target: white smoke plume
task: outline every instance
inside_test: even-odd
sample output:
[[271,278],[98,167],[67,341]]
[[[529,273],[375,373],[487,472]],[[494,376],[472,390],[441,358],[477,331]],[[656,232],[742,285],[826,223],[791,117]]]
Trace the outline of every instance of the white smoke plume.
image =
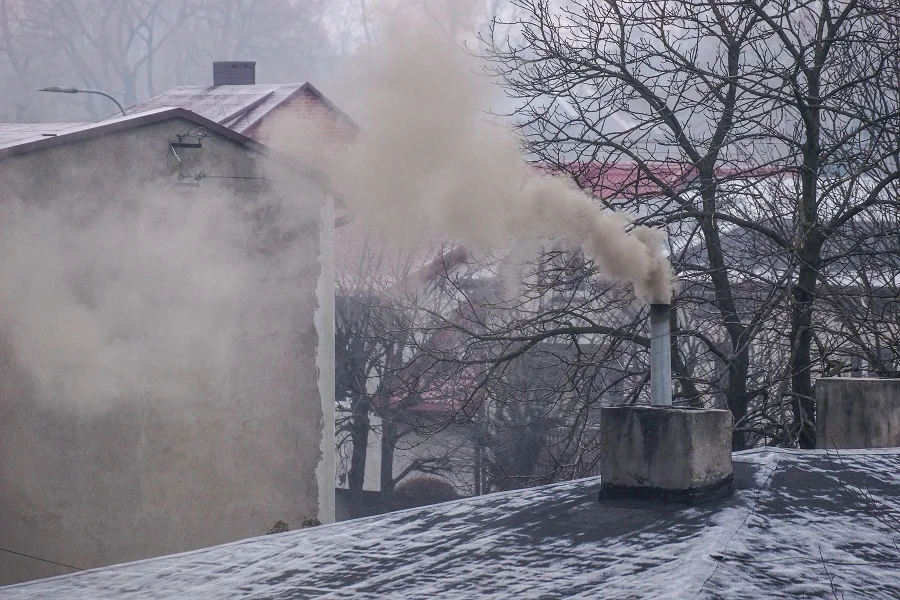
[[[6,188],[0,195],[0,443],[0,510],[5,516],[0,535],[9,547],[62,563],[92,566],[180,551],[262,533],[278,518],[295,523],[309,515],[328,514],[328,505],[319,503],[318,465],[328,474],[329,455],[319,455],[320,444],[330,442],[316,374],[318,352],[331,348],[315,329],[319,267],[319,218],[324,189],[303,176],[290,180],[291,195],[279,195],[260,182],[222,182],[205,178],[197,188],[178,184],[165,163],[165,121],[159,128],[145,127],[116,134],[5,159],[0,166]],[[273,165],[210,136],[196,152],[224,175],[245,175],[252,166],[274,170]],[[21,565],[0,557],[0,580],[51,574],[39,563]]]
[[208,183],[185,196],[170,188],[154,191],[124,188],[119,198],[103,207],[91,207],[89,218],[74,217],[63,198],[26,202],[7,196],[0,207],[0,336],[12,351],[9,358],[33,379],[39,400],[61,406],[104,409],[120,402],[153,398],[156,407],[166,400],[179,404],[230,398],[252,381],[260,394],[272,394],[281,381],[262,372],[279,362],[295,343],[289,336],[272,334],[296,329],[296,310],[305,301],[297,273],[305,258],[298,258],[298,247],[275,256],[255,251],[262,242],[260,225],[246,214],[246,204],[223,188]]
[[[424,232],[463,243],[474,250],[503,249],[523,238],[549,238],[582,248],[608,278],[633,284],[637,298],[649,302],[669,302],[673,277],[665,252],[662,233],[640,226],[628,232],[628,218],[600,210],[589,196],[564,179],[543,174],[526,163],[513,130],[485,121],[493,87],[488,78],[476,75],[477,63],[426,21],[394,18],[383,33],[384,44],[355,61],[348,77],[363,109],[360,120],[364,130],[346,155],[327,166],[337,187],[345,192],[352,212],[393,240],[414,238]],[[282,123],[272,135],[283,145],[302,145],[304,137],[300,124]]]

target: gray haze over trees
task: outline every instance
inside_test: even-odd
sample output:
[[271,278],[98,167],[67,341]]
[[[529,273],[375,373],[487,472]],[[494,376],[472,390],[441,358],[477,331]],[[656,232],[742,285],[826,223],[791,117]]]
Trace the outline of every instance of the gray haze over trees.
[[[54,122],[96,120],[115,114],[108,101],[91,95],[63,96],[36,93],[37,89],[49,86],[91,88],[109,92],[127,108],[178,85],[205,85],[211,83],[211,62],[217,60],[256,60],[259,83],[284,83],[311,80],[329,87],[335,67],[357,52],[376,45],[385,15],[399,11],[426,16],[433,22],[439,22],[445,35],[458,38],[483,27],[507,0],[462,1],[428,0],[409,2],[398,0],[0,0],[0,82],[5,92],[0,101],[0,122]],[[352,86],[339,86],[333,91],[351,113],[356,106]]]
[[37,88],[49,86],[89,88],[107,91],[127,107],[178,85],[210,85],[212,60],[257,60],[259,82],[298,82],[319,74],[332,56],[332,42],[326,27],[328,1],[320,0],[1,0],[0,5],[0,82],[5,92],[0,102],[0,117],[5,121],[46,121],[97,120],[115,113],[109,101],[88,95],[64,96],[36,93]]

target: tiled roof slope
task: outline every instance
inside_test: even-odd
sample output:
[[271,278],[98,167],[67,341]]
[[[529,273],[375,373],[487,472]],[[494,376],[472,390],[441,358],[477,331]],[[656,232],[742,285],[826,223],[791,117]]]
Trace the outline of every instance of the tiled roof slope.
[[725,501],[688,507],[649,503],[597,503],[598,478],[485,496],[310,529],[257,538],[188,553],[116,566],[0,589],[0,597],[10,600],[119,598],[130,600],[149,598],[405,598],[727,598],[731,599],[855,597],[877,599],[900,598],[900,449],[832,452],[761,449],[735,454],[736,493]]

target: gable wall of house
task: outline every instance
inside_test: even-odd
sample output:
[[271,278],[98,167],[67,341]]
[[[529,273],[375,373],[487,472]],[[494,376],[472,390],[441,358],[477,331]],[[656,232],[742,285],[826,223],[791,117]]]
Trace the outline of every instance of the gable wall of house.
[[[213,133],[202,140],[203,149],[180,150],[185,181],[178,182],[169,144],[177,133],[190,132],[196,125],[180,118],[0,160],[0,178],[5,182],[0,219],[39,214],[61,232],[89,228],[99,219],[124,219],[158,202],[142,224],[152,230],[130,246],[128,235],[109,228],[110,241],[75,237],[94,251],[97,264],[114,254],[117,273],[100,295],[89,281],[102,275],[85,259],[71,269],[66,243],[55,248],[37,219],[26,220],[35,227],[19,236],[17,251],[34,241],[34,270],[20,269],[20,282],[3,281],[0,314],[0,515],[0,547],[74,567],[88,568],[193,549],[266,533],[278,519],[296,528],[303,519],[333,515],[333,507],[323,506],[318,477],[333,478],[333,444],[322,395],[334,381],[321,382],[318,348],[329,324],[321,319],[318,292],[322,271],[318,218],[327,197],[320,184],[308,178],[293,178],[290,187],[292,214],[277,211],[285,191],[261,179],[189,179],[197,174],[262,178],[268,174],[259,154]],[[0,584],[72,572],[71,568],[0,552]],[[68,291],[85,302],[64,315],[46,294],[35,294],[27,304],[15,292],[37,283]],[[248,234],[246,247],[193,245],[190,226],[177,221],[186,214],[210,225],[209,240]],[[140,347],[127,327],[129,318],[141,319],[147,309],[155,320],[141,336],[151,348],[131,362],[120,355]],[[84,323],[119,337],[99,340],[105,353],[95,353]],[[132,256],[143,265],[162,264],[158,273],[135,278],[129,274]],[[249,259],[232,275],[228,261],[215,256],[230,249]],[[246,219],[247,228],[232,232],[235,222],[217,212],[225,207]],[[172,246],[181,243],[215,268],[192,268],[192,256]],[[34,358],[83,348],[49,366]],[[192,293],[152,287],[177,283],[182,274]],[[40,326],[21,320],[30,308],[38,312]],[[146,302],[122,303],[123,296],[146,293]],[[104,303],[134,309],[134,314],[104,310]],[[148,286],[115,288],[115,278]],[[289,231],[272,226],[287,220],[298,225]],[[56,266],[65,280],[39,271]],[[181,235],[167,236],[167,218]],[[160,346],[168,338],[177,351]],[[94,389],[90,377],[101,380]]]
[[335,158],[337,154],[345,150],[357,135],[356,129],[343,117],[325,104],[323,100],[308,90],[301,89],[288,100],[269,113],[266,117],[243,132],[245,135],[279,150],[290,152],[291,148],[279,148],[278,136],[272,136],[269,128],[279,126],[279,120],[287,116],[297,117],[302,125],[303,146],[313,151],[304,153],[303,159],[309,162],[314,162],[313,166],[322,167],[324,163]]

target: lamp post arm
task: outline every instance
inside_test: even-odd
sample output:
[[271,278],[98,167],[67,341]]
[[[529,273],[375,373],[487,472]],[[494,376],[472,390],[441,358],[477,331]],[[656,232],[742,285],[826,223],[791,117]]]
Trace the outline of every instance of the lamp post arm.
[[125,109],[117,99],[111,95],[105,92],[98,90],[77,90],[84,93],[89,93],[96,94],[104,96],[114,102],[124,116],[127,116]]
[[124,116],[128,116],[124,108],[116,98],[105,92],[97,90],[70,88],[63,88],[56,86],[42,88],[37,91],[73,94],[80,93],[96,94],[101,95],[113,101]]

